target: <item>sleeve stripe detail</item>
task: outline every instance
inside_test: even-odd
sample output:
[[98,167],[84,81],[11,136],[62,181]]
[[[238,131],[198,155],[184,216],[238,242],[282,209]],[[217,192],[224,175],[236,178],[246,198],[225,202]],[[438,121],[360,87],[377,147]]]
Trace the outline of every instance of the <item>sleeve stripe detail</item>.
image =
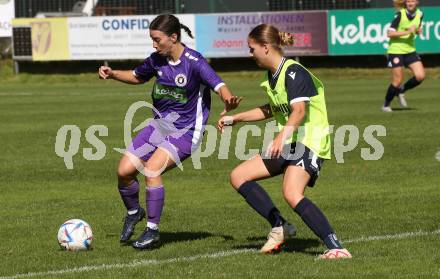
[[225,85],[224,81],[223,83],[222,81],[221,83],[217,84],[214,89],[215,92],[219,92],[218,91],[221,87]]
[[302,102],[310,102],[310,98],[308,97],[299,97],[297,98],[296,98],[292,100],[291,100],[289,104],[291,105],[295,103]]

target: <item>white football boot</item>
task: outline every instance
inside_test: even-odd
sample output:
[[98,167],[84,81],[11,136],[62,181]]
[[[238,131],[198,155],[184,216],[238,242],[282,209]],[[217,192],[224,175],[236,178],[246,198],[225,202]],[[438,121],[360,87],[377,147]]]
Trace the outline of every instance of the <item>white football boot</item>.
[[317,258],[320,259],[342,259],[346,258],[348,259],[353,257],[347,249],[332,249],[326,251],[321,255]]
[[267,237],[267,241],[264,245],[260,250],[260,253],[267,254],[278,252],[281,250],[283,244],[284,244],[285,240],[294,237],[296,234],[296,228],[291,224],[287,222],[286,222],[282,225],[284,226],[276,227],[272,228]]

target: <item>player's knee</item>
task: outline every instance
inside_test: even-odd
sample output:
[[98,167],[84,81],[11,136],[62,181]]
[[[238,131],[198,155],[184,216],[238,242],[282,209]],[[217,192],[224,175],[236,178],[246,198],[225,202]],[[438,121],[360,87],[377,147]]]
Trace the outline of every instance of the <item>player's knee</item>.
[[122,168],[120,167],[118,167],[117,172],[117,176],[119,181],[123,181],[129,178],[126,171]]
[[238,189],[242,184],[246,182],[246,180],[243,174],[236,168],[230,173],[230,182],[233,188]]
[[392,83],[393,86],[397,88],[400,88],[402,84],[402,79],[396,80],[395,78]]
[[119,165],[117,170],[118,184],[119,185],[130,185],[136,178],[136,173],[133,173],[122,165]]
[[421,73],[416,75],[415,76],[416,80],[421,83],[422,82],[425,80],[425,73]]
[[161,166],[156,163],[149,160],[144,166],[144,174],[146,177],[146,179],[152,180],[158,177],[165,171],[166,167],[167,166]]
[[399,87],[401,86],[403,81],[403,77],[401,76],[394,76],[392,80],[392,85],[395,87]]
[[295,208],[300,201],[304,198],[304,195],[302,193],[298,193],[291,191],[286,191],[284,190],[283,192],[284,198],[289,205],[293,208]]
[[125,187],[131,185],[136,178],[132,176],[126,175],[125,173],[121,172],[118,170],[117,174],[118,180],[118,187]]

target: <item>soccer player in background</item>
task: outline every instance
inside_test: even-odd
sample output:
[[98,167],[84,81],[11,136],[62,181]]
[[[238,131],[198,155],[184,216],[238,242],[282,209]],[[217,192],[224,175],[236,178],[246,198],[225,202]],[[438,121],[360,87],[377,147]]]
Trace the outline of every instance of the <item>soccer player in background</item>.
[[[425,72],[424,67],[419,56],[416,52],[415,43],[416,34],[422,34],[422,28],[423,13],[417,8],[418,0],[394,0],[394,4],[399,10],[396,14],[387,34],[390,39],[388,50],[388,66],[392,72],[392,81],[388,88],[385,98],[385,102],[382,108],[382,112],[392,112],[390,105],[394,97],[398,96],[399,103],[403,107],[407,107],[407,103],[405,97],[405,92],[421,84],[425,78]],[[408,67],[412,72],[415,75],[402,85],[404,74],[404,67]]]
[[329,249],[319,257],[323,259],[340,258],[351,258],[351,254],[343,247],[336,237],[335,232],[322,212],[313,202],[303,195],[307,186],[313,187],[317,179],[323,163],[325,159],[330,159],[330,138],[326,107],[324,96],[324,88],[322,82],[305,68],[294,60],[283,57],[282,46],[293,45],[293,36],[288,33],[281,33],[273,26],[266,24],[257,25],[248,35],[248,44],[251,55],[259,66],[268,70],[261,86],[268,96],[268,103],[256,108],[230,116],[222,116],[218,122],[218,128],[222,131],[225,125],[233,125],[239,122],[258,121],[274,117],[280,131],[264,153],[238,165],[230,174],[230,181],[232,185],[244,198],[248,204],[271,224],[272,228],[268,235],[267,241],[261,249],[260,253],[271,253],[279,250],[286,238],[286,231],[283,225],[284,221],[276,207],[267,193],[256,181],[284,174],[282,189],[285,200],[315,234],[324,242]]
[[[132,246],[138,249],[146,249],[156,247],[160,244],[159,231],[159,224],[164,204],[165,192],[162,179],[162,174],[190,156],[192,152],[196,150],[201,140],[210,110],[211,102],[210,90],[217,92],[225,106],[223,114],[239,105],[241,99],[233,95],[223,81],[210,66],[201,54],[181,43],[181,28],[192,38],[190,29],[179,22],[178,18],[169,14],[157,16],[149,26],[150,36],[156,51],[133,70],[114,70],[106,66],[100,66],[99,71],[99,77],[103,79],[112,79],[130,84],[142,84],[155,77],[152,93],[154,121],[152,121],[135,137],[120,161],[117,172],[119,192],[127,211],[120,239],[121,243],[127,243],[132,235],[136,224],[147,216],[147,224],[145,230]],[[147,212],[139,205],[139,182],[137,178],[138,171],[137,166],[145,170]]]

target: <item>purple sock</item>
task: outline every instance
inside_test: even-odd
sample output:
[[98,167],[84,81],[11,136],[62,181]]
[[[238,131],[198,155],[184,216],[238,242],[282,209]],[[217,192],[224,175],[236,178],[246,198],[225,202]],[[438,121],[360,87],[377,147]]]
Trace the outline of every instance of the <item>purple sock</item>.
[[139,209],[139,184],[137,180],[134,180],[131,185],[127,186],[123,184],[120,182],[118,186],[118,189],[125,206],[126,207],[128,211],[135,210]]
[[147,218],[148,223],[150,223],[158,225],[160,221],[161,216],[164,203],[164,197],[165,191],[163,185],[158,186],[160,187],[147,187],[146,193],[147,191],[146,199],[148,220]]

